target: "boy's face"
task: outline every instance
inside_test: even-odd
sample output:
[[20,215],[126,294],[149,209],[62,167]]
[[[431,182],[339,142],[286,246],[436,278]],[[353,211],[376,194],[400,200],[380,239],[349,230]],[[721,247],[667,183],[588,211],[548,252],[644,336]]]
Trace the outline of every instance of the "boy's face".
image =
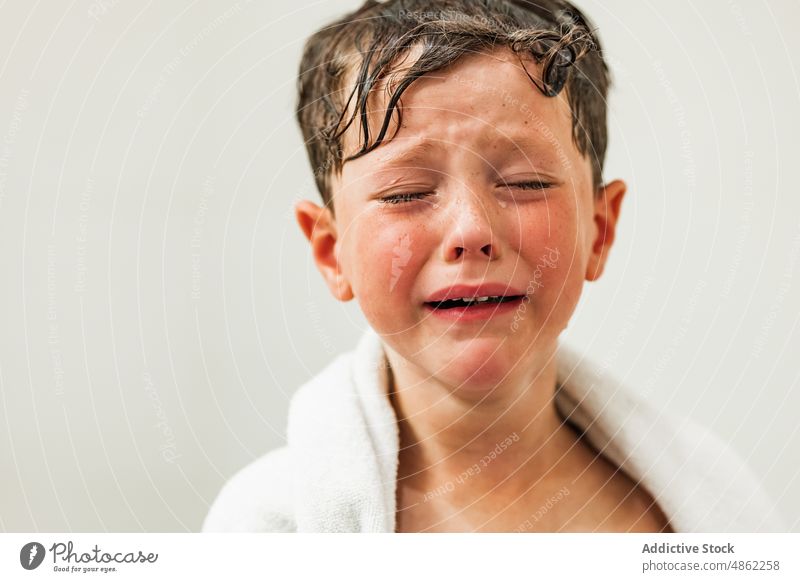
[[[332,180],[335,215],[307,201],[296,206],[298,220],[312,244],[315,259],[333,294],[342,301],[356,297],[367,319],[391,350],[415,371],[417,379],[433,376],[463,392],[488,391],[501,381],[524,379],[545,363],[574,310],[584,281],[599,277],[612,241],[625,185],[613,181],[595,194],[590,163],[573,144],[571,114],[565,95],[546,98],[532,84],[512,52],[503,50],[464,57],[448,69],[416,80],[402,96],[402,128],[373,152],[347,163]],[[436,306],[436,300],[451,297],[503,296],[503,302],[483,301],[446,309],[450,304]],[[384,114],[377,110],[372,113],[371,135],[376,136]],[[357,136],[351,134],[344,145],[347,156],[356,150]],[[535,78],[539,70],[532,61],[525,64]]]

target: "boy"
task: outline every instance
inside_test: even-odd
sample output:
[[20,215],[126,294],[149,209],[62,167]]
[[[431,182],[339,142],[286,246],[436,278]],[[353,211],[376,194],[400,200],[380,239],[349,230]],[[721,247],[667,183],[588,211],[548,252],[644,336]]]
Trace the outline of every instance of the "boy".
[[584,282],[600,277],[612,246],[626,186],[622,181],[602,182],[609,77],[597,39],[579,10],[562,0],[441,0],[433,2],[391,0],[372,2],[314,35],[307,43],[300,71],[298,116],[324,206],[305,201],[296,205],[296,217],[311,246],[313,257],[332,294],[340,301],[357,300],[371,326],[355,352],[342,356],[294,395],[289,414],[288,445],[263,457],[239,473],[223,490],[206,520],[205,530],[284,531],[728,531],[779,528],[754,479],[728,450],[700,428],[650,409],[556,341],[575,309]]

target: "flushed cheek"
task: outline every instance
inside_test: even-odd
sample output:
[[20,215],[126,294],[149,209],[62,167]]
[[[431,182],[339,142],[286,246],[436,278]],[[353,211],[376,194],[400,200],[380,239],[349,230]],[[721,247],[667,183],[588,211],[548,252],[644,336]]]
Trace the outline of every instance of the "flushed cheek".
[[547,217],[537,216],[527,221],[524,239],[524,264],[527,270],[522,283],[527,284],[526,293],[530,298],[526,306],[516,318],[520,325],[523,318],[534,317],[537,323],[537,330],[540,326],[562,329],[574,309],[581,291],[583,258],[578,248],[573,215],[566,209],[553,205],[549,210]]
[[582,269],[582,260],[580,256],[574,253],[574,249],[569,249],[570,255],[562,257],[552,276],[550,287],[551,294],[556,296],[550,299],[556,306],[556,310],[567,311],[570,316],[580,296],[583,282]]
[[413,307],[415,281],[425,255],[422,249],[419,233],[412,229],[389,225],[383,223],[359,234],[357,243],[352,249],[351,257],[353,289],[366,318],[377,331],[392,331],[395,327],[408,325],[407,319]]
[[583,260],[573,244],[564,244],[545,247],[548,252],[542,254],[542,258],[537,265],[535,272],[543,271],[541,288],[537,290],[539,294],[539,300],[537,305],[539,316],[545,318],[545,325],[557,332],[564,329],[573,313],[580,297],[583,283],[582,266]]

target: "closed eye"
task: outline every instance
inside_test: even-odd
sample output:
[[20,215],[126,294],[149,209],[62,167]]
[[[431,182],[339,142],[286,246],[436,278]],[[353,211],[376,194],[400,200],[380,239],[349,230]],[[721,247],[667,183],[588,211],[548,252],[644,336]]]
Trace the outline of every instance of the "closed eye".
[[525,190],[541,190],[549,188],[553,186],[553,184],[547,182],[539,181],[526,181],[528,182],[523,182],[508,184],[505,185],[510,188],[519,188]]
[[431,193],[426,193],[407,193],[395,194],[380,198],[380,203],[395,205],[421,200],[431,195]]

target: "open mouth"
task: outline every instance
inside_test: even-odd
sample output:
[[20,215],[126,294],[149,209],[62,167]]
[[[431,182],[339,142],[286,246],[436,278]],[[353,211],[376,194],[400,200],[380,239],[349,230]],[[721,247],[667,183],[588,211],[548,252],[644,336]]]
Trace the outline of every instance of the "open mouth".
[[526,296],[522,295],[509,295],[507,296],[490,296],[466,298],[458,298],[435,302],[426,302],[425,305],[436,310],[444,310],[470,308],[488,307],[505,303],[519,302]]

